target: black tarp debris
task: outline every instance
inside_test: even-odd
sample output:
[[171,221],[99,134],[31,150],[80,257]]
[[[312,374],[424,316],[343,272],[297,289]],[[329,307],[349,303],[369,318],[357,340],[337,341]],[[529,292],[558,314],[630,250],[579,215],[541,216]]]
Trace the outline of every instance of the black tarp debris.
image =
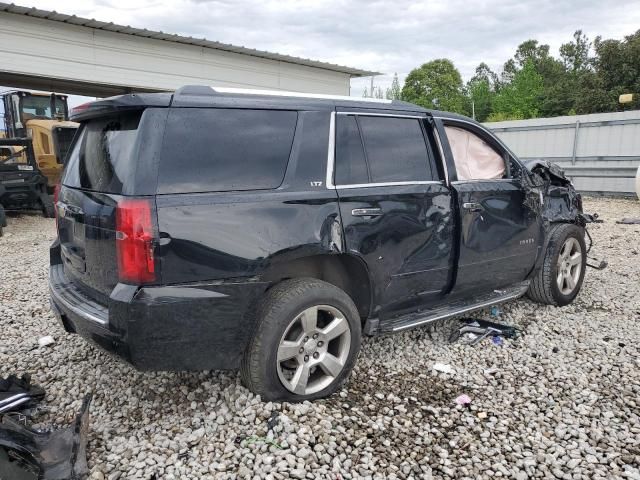
[[88,474],[88,468],[86,460],[86,450],[89,419],[89,407],[91,400],[91,394],[84,397],[81,409],[72,425],[66,428],[49,431],[36,430],[22,423],[7,415],[3,417],[0,423],[0,479],[5,480],[31,479],[38,480],[84,480]]
[[624,218],[615,222],[618,224],[640,224],[640,218]]
[[[468,318],[460,319],[461,327],[453,333],[449,340],[453,342],[463,339],[470,345],[476,345],[485,338],[516,338],[520,333],[520,329],[514,326],[502,324],[485,320]],[[502,342],[499,341],[494,343],[500,346]]]
[[23,410],[32,406],[44,398],[45,392],[41,387],[31,384],[30,375],[26,374],[21,377],[15,375],[11,375],[4,379],[0,379],[0,414],[12,411]]

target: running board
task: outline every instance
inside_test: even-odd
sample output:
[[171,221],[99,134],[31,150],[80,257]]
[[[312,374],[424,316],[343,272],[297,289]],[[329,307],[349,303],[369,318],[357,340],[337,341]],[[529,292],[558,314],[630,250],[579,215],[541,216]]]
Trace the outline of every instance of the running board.
[[493,305],[501,303],[518,298],[525,294],[529,286],[529,280],[507,288],[492,291],[492,292],[474,297],[470,300],[464,301],[457,301],[451,302],[443,306],[406,315],[381,323],[378,333],[398,332],[403,330],[420,326]]

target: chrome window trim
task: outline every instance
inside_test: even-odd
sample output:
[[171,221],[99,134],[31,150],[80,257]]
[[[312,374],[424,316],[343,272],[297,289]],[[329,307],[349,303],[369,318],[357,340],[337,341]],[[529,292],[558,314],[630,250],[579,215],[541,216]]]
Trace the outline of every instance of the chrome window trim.
[[459,184],[473,183],[484,182],[511,182],[516,180],[513,178],[500,178],[498,179],[479,179],[461,180],[457,180],[450,183],[454,185]]
[[405,115],[362,112],[353,112],[349,111],[341,112],[336,112],[331,112],[329,134],[327,164],[326,185],[327,189],[348,189],[393,186],[440,184],[446,183],[442,181],[411,181],[389,182],[384,182],[360,184],[353,184],[335,185],[333,182],[335,167],[335,137],[336,115],[380,116],[383,117],[408,118],[422,120],[428,118],[425,116]]
[[438,133],[437,129],[434,124],[434,126],[432,126],[432,130],[436,139],[437,146],[440,154],[440,158],[445,176],[445,180],[444,181],[446,186],[450,186],[452,182],[449,177],[449,174],[446,160],[442,146],[442,141]]
[[416,185],[423,185],[436,184],[441,185],[444,183],[441,181],[401,181],[399,182],[382,182],[376,183],[356,184],[352,184],[338,185],[334,188],[341,189],[367,188],[372,187],[397,186]]
[[326,174],[326,180],[325,184],[327,189],[331,189],[335,188],[333,181],[334,176],[335,160],[335,135],[336,113],[335,111],[331,112],[329,132],[328,147],[327,169]]
[[368,116],[389,117],[402,118],[423,119],[427,119],[426,115],[424,116],[413,115],[397,114],[375,113],[364,112],[344,111],[336,112],[339,115],[349,115]]

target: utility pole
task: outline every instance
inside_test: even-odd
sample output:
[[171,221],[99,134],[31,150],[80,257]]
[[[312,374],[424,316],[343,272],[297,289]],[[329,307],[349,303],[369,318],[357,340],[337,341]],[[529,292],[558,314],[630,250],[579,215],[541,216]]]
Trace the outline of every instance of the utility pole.
[[374,77],[372,74],[370,84],[370,97],[373,98],[374,96]]
[[472,117],[475,121],[476,120],[475,111],[475,103],[472,98]]

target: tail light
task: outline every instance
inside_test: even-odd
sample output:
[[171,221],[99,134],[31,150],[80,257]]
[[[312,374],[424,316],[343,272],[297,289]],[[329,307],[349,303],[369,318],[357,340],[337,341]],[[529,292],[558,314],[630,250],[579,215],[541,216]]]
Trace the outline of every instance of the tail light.
[[59,183],[55,185],[54,190],[53,198],[54,208],[54,213],[56,225],[56,231],[58,227],[58,209],[57,204],[59,196],[60,187]]
[[125,283],[140,284],[152,282],[156,280],[154,252],[154,234],[151,203],[145,199],[128,199],[118,202],[116,213],[116,243],[119,277],[120,281]]

